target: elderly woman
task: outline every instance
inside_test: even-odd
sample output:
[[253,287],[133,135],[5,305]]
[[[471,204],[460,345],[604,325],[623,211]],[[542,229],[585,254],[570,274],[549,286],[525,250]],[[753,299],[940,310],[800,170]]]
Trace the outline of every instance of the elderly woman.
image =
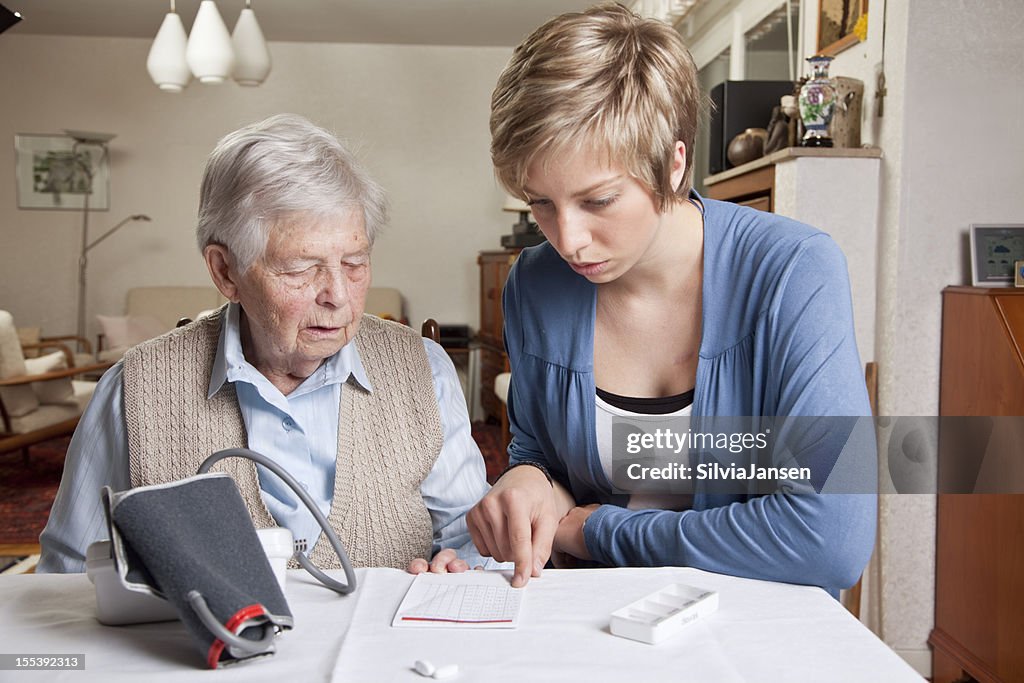
[[[40,572],[83,572],[86,546],[107,535],[98,492],[106,484],[117,490],[175,480],[194,474],[204,458],[225,447],[248,447],[271,457],[304,486],[342,539],[354,565],[407,568],[433,571],[460,570],[482,562],[469,539],[463,515],[487,490],[482,459],[471,437],[466,406],[454,368],[443,349],[406,327],[363,313],[371,275],[371,247],[385,219],[385,194],[333,135],[296,115],[279,115],[227,135],[210,155],[202,182],[197,238],[213,282],[230,302],[215,313],[134,348],[103,377],[71,443],[60,488],[41,542]],[[338,564],[312,515],[273,474],[250,462],[232,458],[221,463],[233,476],[258,527],[282,525],[309,544],[311,558],[322,567]]]
[[[853,331],[849,287],[843,255],[828,235],[785,218],[728,203],[704,200],[691,191],[694,138],[702,99],[693,62],[676,31],[661,22],[640,18],[619,4],[553,18],[517,47],[492,94],[492,155],[498,178],[510,192],[529,202],[548,243],[524,251],[511,271],[504,293],[505,339],[512,375],[508,406],[512,435],[511,467],[467,517],[472,535],[482,553],[515,562],[514,586],[538,574],[552,553],[613,566],[691,566],[719,573],[822,586],[834,593],[854,582],[868,559],[874,539],[875,501],[872,495],[819,494],[819,481],[808,494],[711,489],[707,481],[692,481],[689,492],[664,490],[631,496],[614,486],[614,421],[727,416],[866,416],[870,413]],[[818,441],[793,442],[796,462],[814,461],[818,475],[836,463],[850,436],[849,424],[869,421],[831,418]],[[861,430],[854,459],[874,466],[874,441]]]

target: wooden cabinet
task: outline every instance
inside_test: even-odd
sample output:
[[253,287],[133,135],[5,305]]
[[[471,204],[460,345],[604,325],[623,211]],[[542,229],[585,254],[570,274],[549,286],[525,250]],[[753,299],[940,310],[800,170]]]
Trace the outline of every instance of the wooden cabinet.
[[[986,682],[1024,681],[1024,494],[938,494],[937,511],[935,628],[928,639],[933,648],[933,680],[938,683],[968,680]],[[943,306],[940,411],[942,416],[1024,416],[1024,290],[959,287],[950,287],[943,291]],[[1021,458],[1024,450],[1018,442],[1005,457]]]
[[480,328],[477,340],[479,344],[480,362],[480,403],[486,416],[502,421],[505,415],[505,409],[494,393],[494,381],[497,375],[508,370],[508,361],[504,349],[503,332],[502,291],[512,265],[521,250],[517,249],[481,251],[477,259],[480,271]]
[[768,212],[774,212],[775,164],[757,167],[745,172],[742,171],[743,167],[736,167],[742,172],[732,175],[728,172],[709,177],[704,181],[708,184],[706,193],[709,198],[723,200],[745,205]]
[[[877,173],[874,169],[879,164],[852,160],[859,159],[878,159],[881,155],[879,148],[814,148],[790,147],[704,179],[706,197],[749,206],[761,210],[783,214],[801,220],[791,213],[800,208],[791,206],[789,199],[797,189],[795,181],[799,181],[799,192],[804,195],[817,193],[826,197],[848,192],[854,189],[844,186],[851,167],[857,175]],[[804,164],[813,174],[805,174],[802,178],[794,174],[795,167]],[[821,160],[845,160],[838,163],[830,161],[821,164]],[[787,162],[802,160],[799,164],[791,165]]]

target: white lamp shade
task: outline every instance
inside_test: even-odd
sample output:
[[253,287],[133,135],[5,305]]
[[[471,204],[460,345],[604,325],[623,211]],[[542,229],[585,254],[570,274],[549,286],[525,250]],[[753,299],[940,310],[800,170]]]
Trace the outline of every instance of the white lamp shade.
[[161,90],[169,92],[181,92],[191,79],[191,74],[186,58],[187,35],[178,13],[171,12],[166,15],[150,49],[146,64],[148,72],[154,82]]
[[233,73],[234,80],[242,86],[258,86],[265,80],[271,69],[271,56],[265,40],[253,10],[247,7],[242,10],[232,34],[232,41],[236,60]]
[[235,61],[231,38],[218,10],[213,0],[202,0],[187,43],[186,58],[191,71],[203,84],[219,84],[231,75]]
[[501,210],[511,212],[531,212],[531,207],[526,202],[510,194],[506,194],[505,200]]

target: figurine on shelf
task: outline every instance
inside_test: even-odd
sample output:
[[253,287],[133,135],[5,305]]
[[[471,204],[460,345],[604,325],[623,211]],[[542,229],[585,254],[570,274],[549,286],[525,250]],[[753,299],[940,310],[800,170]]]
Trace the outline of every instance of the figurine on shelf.
[[861,122],[864,85],[862,80],[839,76],[833,78],[837,93],[837,105],[830,132],[836,147],[848,147],[855,148],[861,146]]
[[773,107],[771,115],[771,119],[767,127],[767,139],[764,146],[764,154],[767,155],[790,146],[789,134],[790,118],[783,110],[782,104]]
[[793,94],[780,97],[781,112],[786,116],[788,121],[787,142],[787,147],[792,147],[797,145],[799,137],[802,133],[799,129],[800,124],[799,111],[797,100],[800,84],[798,84]]

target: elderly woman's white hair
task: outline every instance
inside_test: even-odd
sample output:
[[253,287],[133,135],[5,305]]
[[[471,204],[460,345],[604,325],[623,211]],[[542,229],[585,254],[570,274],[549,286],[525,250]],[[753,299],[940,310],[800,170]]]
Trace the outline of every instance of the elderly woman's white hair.
[[243,273],[264,254],[271,228],[286,215],[302,212],[323,218],[335,217],[354,209],[361,209],[367,238],[372,246],[377,233],[385,225],[387,212],[384,192],[335,136],[297,114],[279,114],[237,130],[222,138],[208,159],[202,182],[197,231],[198,246],[202,251],[208,244],[220,244],[226,247]]

